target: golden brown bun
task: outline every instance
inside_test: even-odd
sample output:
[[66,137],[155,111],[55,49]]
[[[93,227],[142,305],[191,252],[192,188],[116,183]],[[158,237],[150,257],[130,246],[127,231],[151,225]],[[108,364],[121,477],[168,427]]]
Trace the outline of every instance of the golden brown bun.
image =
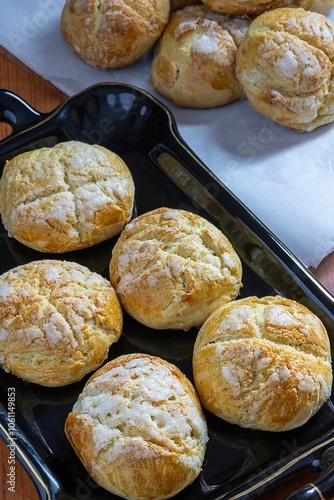
[[0,367],[27,381],[50,387],[60,387],[80,380],[88,373],[98,368],[107,357],[110,346],[119,339],[122,329],[122,311],[116,295],[108,280],[76,263],[48,259],[19,266],[0,276]]
[[132,64],[147,52],[161,34],[168,20],[170,9],[169,0],[106,0],[102,2],[95,0],[66,0],[61,17],[61,29],[64,40],[68,43],[76,55],[91,66],[104,69],[116,68]]
[[201,471],[207,440],[207,427],[197,395],[191,383],[178,368],[160,358],[144,354],[132,354],[121,356],[103,366],[89,379],[65,423],[65,432],[72,446],[85,467],[94,480],[105,489],[119,496],[129,499],[164,499],[172,497],[192,482]]
[[331,394],[332,378],[330,345],[327,333],[320,319],[304,306],[294,301],[277,296],[260,298],[252,297],[235,301],[220,308],[202,326],[195,343],[193,357],[193,369],[195,385],[203,405],[211,412],[230,423],[253,429],[272,431],[286,431],[303,425],[316,413]]
[[182,9],[185,7],[192,5],[198,5],[202,3],[202,1],[200,0],[170,0],[170,5],[171,11]]
[[130,222],[121,234],[113,250],[110,266],[110,278],[122,305],[125,310],[138,321],[149,327],[157,329],[179,329],[188,330],[192,327],[201,325],[210,314],[219,306],[235,298],[238,294],[241,284],[241,264],[238,256],[229,241],[219,229],[202,217],[187,211],[162,207],[142,215]]
[[132,216],[134,200],[134,183],[129,169],[121,158],[107,149],[97,145],[91,145],[76,141],[71,141],[58,144],[51,148],[44,148],[20,154],[6,163],[0,183],[0,209],[3,225],[12,237],[29,247],[42,252],[61,253],[86,248],[105,240],[119,233]]
[[192,6],[172,13],[168,24],[156,47],[151,68],[151,80],[156,91],[176,104],[182,107],[195,108],[210,108],[223,105],[243,97],[243,92],[235,73],[235,59],[238,48],[250,24],[246,19],[238,18],[233,19],[210,11],[205,6]]
[[281,8],[262,14],[252,22],[246,35],[241,43],[237,56],[236,72],[248,100],[255,109],[267,117],[287,127],[300,131],[310,131],[320,126],[334,121],[334,79],[332,70],[334,59],[334,24],[321,14],[304,10],[300,8]]

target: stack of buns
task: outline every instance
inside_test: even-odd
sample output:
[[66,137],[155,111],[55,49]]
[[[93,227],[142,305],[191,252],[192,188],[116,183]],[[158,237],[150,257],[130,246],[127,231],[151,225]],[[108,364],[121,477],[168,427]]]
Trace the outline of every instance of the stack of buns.
[[[334,120],[333,90],[334,24],[322,14],[297,7],[298,2],[290,2],[288,7],[273,8],[279,6],[282,2],[265,3],[254,0],[247,2],[206,0],[202,6],[191,6],[171,13],[170,19],[156,46],[151,69],[151,80],[156,91],[179,106],[193,108],[207,108],[220,106],[245,97],[257,111],[285,126],[298,131],[309,131]],[[309,6],[317,10],[318,4],[314,3]],[[319,4],[319,10],[324,12],[323,4]],[[259,16],[254,19],[241,17],[246,16]]]
[[[282,297],[236,298],[240,287],[241,267],[239,259],[228,240],[210,222],[183,210],[160,208],[137,217],[123,229],[110,260],[110,276],[115,285],[81,265],[69,262],[45,259],[14,268],[0,276],[0,364],[3,369],[29,382],[51,387],[60,387],[80,380],[91,371],[97,370],[86,383],[65,422],[65,432],[70,444],[92,478],[103,488],[124,498],[170,498],[191,484],[199,475],[204,463],[208,434],[206,420],[202,408],[235,425],[274,432],[290,430],[305,424],[321,407],[330,396],[332,381],[331,355],[328,335],[319,318],[299,303]],[[200,328],[195,340],[192,364],[194,384],[176,367],[160,357],[140,353],[124,354],[106,362],[110,346],[121,337],[123,319],[122,307],[139,320],[153,328],[189,328],[194,324]]]
[[195,0],[127,2],[120,0],[108,0],[101,5],[93,0],[86,2],[66,0],[61,17],[61,28],[64,39],[81,59],[96,67],[105,68],[115,68],[131,64],[153,48],[150,74],[153,87],[157,92],[180,107],[195,108],[209,108],[221,106],[246,97],[254,109],[269,118],[293,130],[308,132],[320,126],[333,122],[333,46],[334,24],[325,17],[334,5],[334,0]]
[[[65,423],[65,432],[74,450],[91,476],[103,488],[122,497],[135,499],[148,498],[163,499],[173,497],[193,482],[202,470],[208,438],[207,424],[197,393],[188,378],[176,367],[160,357],[136,353],[119,356],[100,367],[107,359],[111,345],[119,340],[122,333],[123,310],[111,282],[81,265],[63,260],[51,260],[47,258],[16,267],[0,276],[0,365],[2,369],[28,382],[48,387],[60,387],[80,381],[87,374],[98,369],[87,382]],[[241,286],[241,261],[227,238],[207,220],[184,210],[161,208],[142,215],[125,225],[110,261],[111,272],[124,308],[136,300],[145,323],[145,314],[156,328],[189,328],[200,325],[219,305],[235,298]],[[141,299],[158,297],[156,309]]]
[[[91,476],[105,489],[125,498],[171,498],[196,480],[203,466],[208,436],[206,421],[201,405],[221,419],[243,427],[274,432],[290,430],[305,424],[321,407],[330,396],[333,376],[328,335],[322,322],[302,304],[280,297],[238,297],[242,286],[242,263],[230,241],[218,228],[202,216],[180,208],[159,207],[131,219],[135,189],[131,174],[123,160],[105,148],[71,141],[54,146],[24,153],[7,162],[0,184],[1,214],[8,229],[25,244],[41,251],[85,248],[101,237],[118,236],[109,259],[109,280],[77,263],[46,258],[16,267],[0,275],[0,367],[25,381],[49,387],[61,387],[82,380],[84,376],[95,370],[66,419],[65,432],[74,450]],[[145,326],[154,330],[194,330],[192,365],[194,384],[176,367],[160,357],[147,354],[132,353],[111,359],[110,347],[121,338],[124,311]],[[68,215],[72,205],[65,200],[74,200],[76,223]],[[30,237],[23,237],[25,223],[30,228]]]

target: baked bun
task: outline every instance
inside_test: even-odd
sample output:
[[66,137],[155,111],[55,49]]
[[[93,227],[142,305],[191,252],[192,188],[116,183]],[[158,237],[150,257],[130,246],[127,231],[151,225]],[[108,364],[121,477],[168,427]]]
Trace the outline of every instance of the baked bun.
[[234,15],[257,15],[267,10],[275,8],[280,6],[284,4],[286,0],[202,0],[202,2],[206,7],[214,12],[225,14]]
[[262,14],[253,21],[238,50],[236,72],[248,100],[255,109],[267,117],[289,128],[301,131],[310,131],[334,120],[334,81],[333,72],[334,50],[334,24],[321,14],[304,10],[300,8],[281,8]]
[[156,91],[179,106],[191,108],[210,108],[223,105],[243,97],[243,92],[235,73],[235,59],[238,48],[250,24],[246,19],[238,18],[231,18],[211,12],[205,6],[192,6],[177,11],[171,14],[169,22],[156,46],[151,68],[151,80]]
[[330,396],[332,383],[331,355],[328,335],[320,319],[304,306],[292,300],[276,296],[269,296],[261,298],[250,297],[232,302],[216,310],[201,328],[195,343],[193,355],[193,371],[196,389],[205,408],[219,417],[233,424],[248,428],[269,431],[287,431],[303,425],[315,414]]
[[150,49],[161,34],[169,18],[170,8],[169,0],[106,0],[102,2],[95,0],[66,0],[61,17],[61,31],[64,39],[78,57],[93,67],[104,69],[116,68],[132,64],[142,56]]
[[187,211],[162,207],[143,214],[130,222],[122,232],[113,250],[110,265],[110,278],[124,310],[141,323],[155,329],[179,329],[188,330],[192,327],[199,327],[216,308],[236,297],[241,286],[241,262],[231,244],[221,231],[208,221],[200,216]]
[[51,387],[64,386],[80,380],[88,373],[98,368],[106,359],[110,346],[119,339],[122,329],[122,311],[116,295],[109,281],[77,263],[46,259],[16,267],[0,276],[0,366],[5,370],[29,382]]
[[0,183],[0,209],[3,225],[11,236],[25,245],[40,252],[61,253],[86,248],[105,240],[119,233],[132,216],[134,201],[134,183],[129,169],[121,158],[107,149],[97,145],[91,145],[76,141],[71,141],[58,144],[51,148],[38,149],[20,154],[6,163]]
[[65,423],[65,433],[79,458],[93,479],[101,486],[110,492],[127,499],[166,499],[175,495],[195,480],[201,471],[208,437],[205,419],[196,393],[191,383],[177,367],[160,358],[144,354],[130,354],[121,356],[111,361],[98,370],[88,381],[74,406]]

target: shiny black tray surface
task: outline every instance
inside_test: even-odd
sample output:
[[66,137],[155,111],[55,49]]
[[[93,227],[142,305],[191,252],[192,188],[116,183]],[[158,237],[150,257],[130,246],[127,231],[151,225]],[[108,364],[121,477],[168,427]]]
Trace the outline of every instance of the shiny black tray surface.
[[[7,90],[0,90],[0,121],[6,121],[13,127],[13,133],[0,143],[0,162],[1,172],[6,160],[22,152],[68,140],[79,140],[103,145],[120,155],[131,169],[136,188],[136,213],[140,214],[160,206],[186,209],[200,214],[222,229],[232,242],[243,263],[243,287],[239,296],[279,294],[302,302],[322,318],[334,346],[334,299],[283,245],[209,170],[187,146],[179,134],[173,116],[166,107],[147,93],[131,86],[107,83],[94,86],[67,100],[51,113],[39,113],[18,96]],[[334,412],[331,398],[308,423],[299,429],[284,433],[255,432],[231,425],[207,413],[210,439],[202,474],[194,483],[176,497],[184,500],[215,499],[253,499],[292,473],[312,466],[319,472],[317,486],[325,496],[331,492],[334,436]],[[46,388],[24,382],[0,370],[0,434],[8,445],[15,445],[16,456],[25,466],[37,485],[41,498],[110,500],[118,498],[98,487],[83,468],[67,441],[63,430],[64,422],[86,380],[63,388]],[[196,332],[152,331],[125,315],[124,332],[119,342],[110,349],[109,358],[128,352],[144,352],[160,356],[177,365],[192,381],[191,356]],[[78,262],[107,277],[111,251],[117,237],[89,249],[60,255],[40,254],[11,239],[0,225],[0,273],[21,264],[42,258],[59,258]],[[8,390],[15,388],[15,437],[9,435]],[[297,493],[299,499],[312,498],[314,486],[307,486]]]

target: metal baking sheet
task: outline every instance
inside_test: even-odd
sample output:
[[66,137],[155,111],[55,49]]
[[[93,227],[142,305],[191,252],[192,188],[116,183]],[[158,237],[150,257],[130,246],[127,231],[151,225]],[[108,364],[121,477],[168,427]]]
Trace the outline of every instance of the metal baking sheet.
[[[322,319],[334,345],[334,299],[283,244],[216,178],[187,145],[179,134],[173,115],[163,104],[141,89],[128,85],[106,83],[93,86],[67,100],[51,113],[39,113],[17,95],[7,90],[0,90],[0,120],[9,122],[14,132],[0,143],[0,164],[1,172],[6,160],[22,152],[68,140],[76,140],[103,145],[121,156],[130,168],[136,187],[136,213],[140,214],[160,206],[188,209],[205,217],[221,229],[231,241],[243,263],[243,286],[239,297],[254,295],[261,296],[279,294],[303,303]],[[209,442],[202,473],[195,482],[174,498],[185,500],[252,499],[301,469],[316,467],[320,475],[317,484],[328,492],[331,486],[325,473],[331,465],[328,455],[334,444],[334,407],[331,398],[310,421],[299,429],[283,433],[271,433],[248,430],[233,426],[206,412],[209,429]],[[35,482],[42,499],[75,499],[110,500],[118,498],[95,484],[77,458],[64,433],[64,422],[88,377],[64,388],[47,388],[25,382],[0,369],[0,434],[8,446],[14,449],[16,458],[21,461]],[[196,332],[153,331],[125,315],[123,336],[110,350],[109,358],[128,352],[143,352],[160,356],[175,364],[192,380],[191,359]],[[0,225],[0,273],[27,262],[44,258],[58,258],[78,262],[108,278],[108,268],[112,249],[117,237],[88,249],[59,255],[41,254],[22,245],[8,236]],[[10,391],[15,393],[15,422],[14,427],[8,403]]]

